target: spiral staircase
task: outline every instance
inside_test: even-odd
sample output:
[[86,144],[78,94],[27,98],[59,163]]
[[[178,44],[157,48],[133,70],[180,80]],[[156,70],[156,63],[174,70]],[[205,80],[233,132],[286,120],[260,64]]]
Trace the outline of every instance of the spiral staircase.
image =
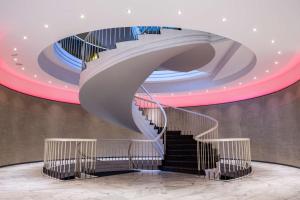
[[[84,149],[81,145],[80,141],[76,141],[73,148],[71,141],[57,141],[53,140],[45,141],[45,158],[44,173],[57,178],[64,179],[71,177],[79,177],[81,173],[92,175],[108,172],[146,169],[150,170],[157,169],[168,171],[197,174],[210,179],[220,179],[224,180],[233,179],[245,176],[251,173],[251,163],[250,140],[246,138],[230,138],[222,139],[218,138],[218,121],[207,115],[159,103],[143,85],[148,76],[165,62],[206,42],[215,42],[223,38],[203,32],[187,30],[172,27],[144,26],[96,30],[79,36],[72,36],[58,42],[59,47],[77,59],[77,65],[83,69],[80,75],[80,98],[81,106],[89,112],[106,120],[143,134],[145,139],[101,139],[97,145],[97,150],[94,149],[96,145],[85,144],[87,154],[83,153]],[[62,151],[69,148],[69,159],[75,156],[82,156],[72,161],[64,162],[65,156],[60,156],[68,153]],[[60,173],[55,173],[57,167],[68,164],[67,171],[60,168]],[[71,41],[76,42],[77,49],[69,49]],[[62,149],[59,155],[53,155],[54,149]],[[76,149],[74,156],[71,156],[71,148]]]

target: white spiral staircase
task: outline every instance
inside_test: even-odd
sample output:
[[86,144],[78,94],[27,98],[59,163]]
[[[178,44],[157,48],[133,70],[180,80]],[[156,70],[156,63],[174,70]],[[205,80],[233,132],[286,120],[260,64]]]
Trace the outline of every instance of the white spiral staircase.
[[[216,41],[221,38],[207,33],[195,31],[160,28],[157,33],[126,36],[135,40],[118,42],[125,38],[125,27],[123,32],[111,31],[97,31],[91,32],[85,37],[81,57],[83,61],[83,69],[80,79],[80,103],[89,112],[106,120],[127,128],[144,134],[146,139],[102,139],[98,141],[97,150],[92,146],[86,145],[87,152],[92,152],[85,154],[77,149],[81,141],[77,141],[73,149],[71,142],[53,139],[45,141],[45,159],[44,173],[54,177],[64,179],[72,173],[75,178],[79,173],[94,174],[114,170],[118,171],[128,169],[157,169],[180,172],[195,173],[213,179],[232,179],[244,176],[251,172],[250,139],[236,138],[218,139],[218,121],[206,115],[162,104],[154,99],[148,91],[142,86],[147,77],[163,63],[175,56],[192,49],[203,43]],[[101,46],[104,40],[108,42],[108,36],[117,47],[111,49]],[[68,165],[67,170],[60,170],[57,174],[58,166]],[[54,154],[57,150],[61,153]]]

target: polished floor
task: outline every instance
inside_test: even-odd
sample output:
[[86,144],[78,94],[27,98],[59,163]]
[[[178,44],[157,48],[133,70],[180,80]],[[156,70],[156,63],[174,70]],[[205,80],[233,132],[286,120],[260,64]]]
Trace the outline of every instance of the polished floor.
[[0,168],[0,200],[76,200],[120,200],[135,199],[158,200],[162,199],[207,200],[282,200],[300,200],[300,169],[277,165],[261,163],[253,163],[254,173],[248,177],[238,180],[228,182],[218,181],[206,181],[195,175],[182,174],[156,171],[152,172],[146,171],[134,173],[95,178],[85,180],[59,181],[46,177],[41,174],[42,163],[34,163]]

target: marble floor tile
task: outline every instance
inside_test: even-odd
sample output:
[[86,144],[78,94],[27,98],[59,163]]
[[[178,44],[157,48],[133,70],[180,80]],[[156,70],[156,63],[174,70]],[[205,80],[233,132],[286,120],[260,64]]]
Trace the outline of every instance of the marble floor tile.
[[0,200],[86,200],[127,200],[131,199],[136,200],[154,200],[167,199],[178,200],[182,199],[187,200],[266,200],[300,200],[300,169],[293,168],[279,165],[253,162],[254,174],[242,179],[228,182],[220,181],[208,181],[196,175],[156,171],[144,171],[133,173],[81,180],[63,181],[57,181],[41,174],[42,163],[26,164],[0,168]]

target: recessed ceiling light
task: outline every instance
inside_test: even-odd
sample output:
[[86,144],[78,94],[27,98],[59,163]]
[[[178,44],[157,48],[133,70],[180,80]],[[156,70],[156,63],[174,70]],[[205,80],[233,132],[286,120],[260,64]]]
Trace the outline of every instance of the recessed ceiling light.
[[27,36],[23,36],[23,39],[26,40],[29,38]]
[[47,82],[50,84],[52,84],[52,81],[50,80]]
[[182,11],[180,10],[178,10],[177,14],[180,15],[182,15]]
[[18,61],[18,58],[16,58],[12,59],[16,62]]
[[277,54],[280,55],[283,53],[281,51],[277,51]]
[[252,78],[255,80],[258,78],[255,76]]
[[37,74],[34,74],[34,78],[37,78]]
[[193,92],[188,92],[188,95],[191,95],[192,93]]
[[274,62],[275,66],[276,65],[280,63],[277,61]]
[[252,30],[253,32],[257,32],[257,28],[253,28]]
[[24,71],[26,69],[23,67],[20,69]]
[[171,96],[174,96],[174,93],[171,93]]
[[131,9],[127,9],[127,14],[131,14],[132,13]]
[[207,93],[210,91],[207,89],[206,92]]
[[13,51],[17,51],[17,48],[14,48]]
[[240,82],[239,81],[239,85],[242,85],[244,83]]
[[273,45],[275,42],[275,40],[272,39],[271,42]]
[[270,71],[268,69],[264,72],[269,73]]
[[49,28],[49,25],[48,24],[44,24],[44,28],[47,28],[45,29]]
[[226,22],[227,20],[227,18],[223,17],[222,20],[222,22]]
[[84,13],[83,15],[82,13],[80,16],[81,19],[84,19],[85,17]]
[[228,87],[224,86],[223,89],[226,89]]
[[68,88],[67,84],[66,86],[65,84],[64,88]]

